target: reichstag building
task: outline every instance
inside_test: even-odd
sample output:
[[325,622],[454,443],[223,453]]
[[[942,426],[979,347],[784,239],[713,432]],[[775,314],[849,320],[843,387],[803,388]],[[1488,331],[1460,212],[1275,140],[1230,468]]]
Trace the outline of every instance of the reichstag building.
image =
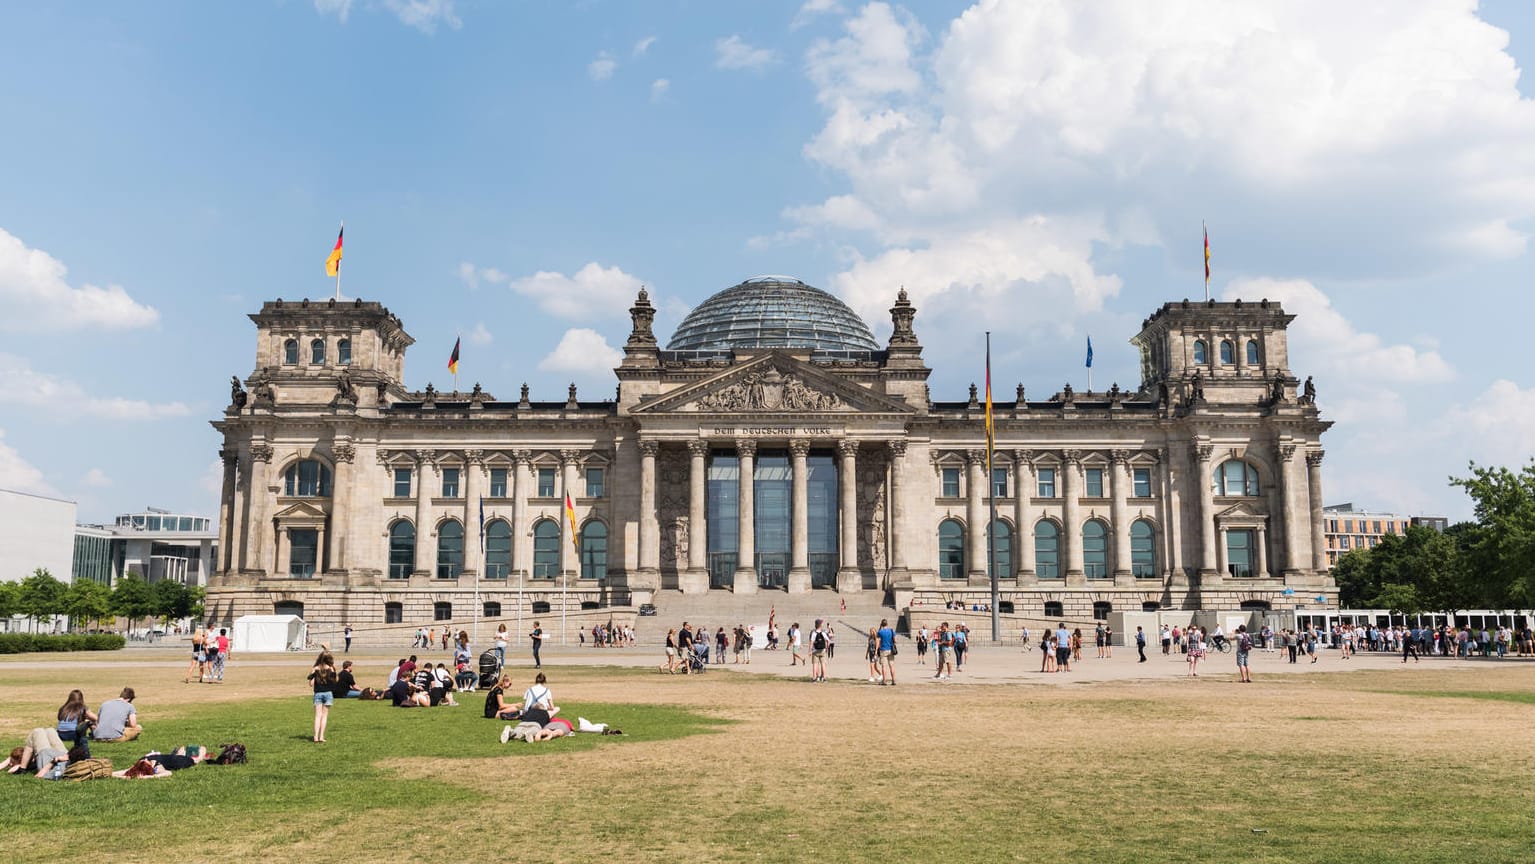
[[[212,618],[290,611],[329,625],[465,620],[476,610],[489,617],[561,606],[603,610],[654,601],[659,592],[878,592],[895,607],[985,597],[993,551],[1005,605],[1019,616],[1090,616],[1110,610],[1283,609],[1336,596],[1323,541],[1320,420],[1309,378],[1303,386],[1287,364],[1287,316],[1276,302],[1175,302],[1156,310],[1131,339],[1142,357],[1139,387],[1026,398],[1023,386],[995,402],[996,456],[987,476],[983,403],[974,388],[960,401],[934,401],[912,306],[903,290],[893,298],[889,341],[879,345],[867,324],[836,297],[790,277],[757,277],[725,289],[694,308],[663,348],[653,333],[654,308],[643,289],[635,299],[614,399],[531,401],[525,384],[519,398],[403,387],[405,352],[414,343],[401,321],[376,301],[272,301],[250,316],[258,331],[254,373],[231,381],[231,404],[213,426],[223,435],[219,557],[208,593]],[[564,510],[569,496],[577,538]]]

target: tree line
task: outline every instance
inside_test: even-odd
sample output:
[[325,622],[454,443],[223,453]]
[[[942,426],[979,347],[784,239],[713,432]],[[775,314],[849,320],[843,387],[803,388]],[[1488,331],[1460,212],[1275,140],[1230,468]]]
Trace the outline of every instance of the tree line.
[[165,622],[185,618],[201,618],[204,610],[204,589],[168,579],[149,584],[136,572],[129,571],[111,587],[86,579],[66,585],[44,568],[39,568],[20,582],[0,582],[0,617],[27,616],[36,630],[38,622],[51,620],[60,615],[69,616],[72,630],[85,628],[89,624],[98,630],[102,619],[119,616],[128,619],[131,630],[141,619],[152,618]]
[[1374,548],[1354,549],[1341,556],[1332,571],[1340,590],[1340,605],[1344,608],[1377,608],[1404,614],[1479,609],[1529,609],[1535,596],[1535,460],[1518,471],[1470,464],[1468,477],[1450,478],[1450,485],[1461,487],[1474,502],[1474,521],[1456,523],[1442,533],[1426,527],[1410,526],[1404,535],[1385,535]]

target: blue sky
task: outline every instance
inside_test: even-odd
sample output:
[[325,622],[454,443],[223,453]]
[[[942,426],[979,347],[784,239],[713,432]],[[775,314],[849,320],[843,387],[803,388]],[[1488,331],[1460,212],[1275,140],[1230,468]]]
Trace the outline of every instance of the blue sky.
[[348,224],[342,292],[386,303],[418,340],[407,358],[407,385],[450,385],[444,365],[456,333],[465,334],[460,383],[509,397],[527,380],[536,398],[560,398],[573,380],[588,399],[606,396],[635,287],[652,287],[663,339],[692,305],[749,275],[786,272],[841,295],[885,337],[888,305],[903,284],[916,301],[936,399],[957,399],[980,374],[979,331],[992,328],[998,389],[1022,381],[1037,398],[1084,380],[1083,341],[1093,335],[1096,386],[1137,384],[1138,358],[1126,341],[1161,302],[1201,295],[1199,220],[1210,222],[1217,297],[1277,297],[1299,316],[1292,328],[1291,368],[1315,376],[1323,415],[1338,422],[1325,439],[1328,498],[1380,510],[1469,516],[1469,503],[1444,481],[1469,462],[1522,465],[1535,450],[1535,387],[1527,357],[1535,186],[1535,112],[1519,73],[1535,46],[1535,12],[1516,2],[1239,3],[1030,0],[1000,4],[469,2],[463,0],[293,0],[231,4],[24,4],[6,9],[0,47],[0,486],[72,498],[91,522],[149,505],[214,514],[218,417],[231,375],[251,373],[255,332],[245,316],[267,299],[329,296],[322,265],[340,218]]

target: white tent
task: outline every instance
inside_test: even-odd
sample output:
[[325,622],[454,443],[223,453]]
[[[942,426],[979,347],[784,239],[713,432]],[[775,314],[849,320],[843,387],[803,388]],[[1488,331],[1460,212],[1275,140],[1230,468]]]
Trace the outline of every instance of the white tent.
[[292,615],[247,615],[236,619],[234,623],[234,634],[231,650],[246,652],[277,652],[304,648],[306,636],[306,625],[302,618]]

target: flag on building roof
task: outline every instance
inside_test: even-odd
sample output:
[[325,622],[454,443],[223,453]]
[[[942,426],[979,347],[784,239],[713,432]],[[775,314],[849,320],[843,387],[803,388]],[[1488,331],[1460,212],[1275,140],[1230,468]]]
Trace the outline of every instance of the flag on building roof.
[[570,535],[573,548],[578,556],[580,552],[579,539],[576,524],[576,517],[570,493],[567,491],[565,495],[565,511],[570,529]]
[[343,244],[344,224],[343,224],[333,249],[326,261],[326,272],[328,277],[336,277],[339,273],[339,268],[343,255]]
[[1211,255],[1209,238],[1207,226],[1202,223],[1204,238],[1204,271],[1207,293],[1211,273],[1210,266],[1210,259]]
[[1093,351],[1090,334],[1087,338],[1086,360],[1085,363],[1086,368],[1091,368],[1093,363]]
[[991,470],[992,454],[994,443],[994,427],[992,393],[990,373],[989,331],[986,337],[985,394],[985,427],[987,446],[987,458],[988,478]]
[[451,374],[456,375],[460,356],[461,336],[455,342],[448,364],[448,368]]

